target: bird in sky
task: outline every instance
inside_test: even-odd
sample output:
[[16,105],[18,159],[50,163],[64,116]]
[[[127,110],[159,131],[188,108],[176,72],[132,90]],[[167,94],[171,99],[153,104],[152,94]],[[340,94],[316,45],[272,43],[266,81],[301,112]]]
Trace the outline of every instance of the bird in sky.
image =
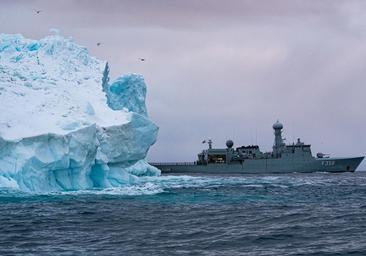
[[145,58],[139,58],[140,61],[145,61]]
[[102,44],[99,42],[98,41],[97,46],[100,46]]
[[41,10],[36,10],[36,13],[39,14],[43,11]]

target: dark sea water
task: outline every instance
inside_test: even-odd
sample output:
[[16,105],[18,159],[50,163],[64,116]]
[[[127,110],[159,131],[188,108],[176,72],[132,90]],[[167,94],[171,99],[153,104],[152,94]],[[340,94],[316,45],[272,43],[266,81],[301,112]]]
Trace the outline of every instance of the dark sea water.
[[46,194],[29,194],[6,190],[0,190],[0,255],[366,255],[366,172],[343,174],[314,174],[222,176],[167,176],[143,179],[140,184],[124,188],[103,190]]

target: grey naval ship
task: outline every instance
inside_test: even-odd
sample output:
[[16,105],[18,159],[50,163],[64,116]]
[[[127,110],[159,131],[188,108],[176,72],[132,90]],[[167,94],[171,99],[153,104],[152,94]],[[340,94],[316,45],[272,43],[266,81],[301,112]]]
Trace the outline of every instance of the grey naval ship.
[[364,156],[360,157],[340,158],[332,158],[325,154],[321,153],[317,153],[315,158],[312,154],[311,149],[311,145],[303,143],[299,138],[296,143],[286,145],[282,136],[283,125],[278,120],[273,126],[275,138],[272,152],[261,152],[258,145],[243,146],[235,148],[232,140],[226,141],[226,148],[212,148],[212,140],[207,140],[208,148],[199,153],[197,161],[193,162],[169,163],[150,163],[154,166],[161,170],[163,174],[168,173],[229,174],[247,174],[270,173],[289,173],[296,172],[300,173],[317,172],[354,172],[364,158]]

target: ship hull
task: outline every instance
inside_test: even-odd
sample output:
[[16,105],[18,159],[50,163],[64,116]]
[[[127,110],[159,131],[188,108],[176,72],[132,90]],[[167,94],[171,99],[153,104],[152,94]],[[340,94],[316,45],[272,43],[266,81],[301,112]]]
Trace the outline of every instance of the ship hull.
[[151,164],[162,171],[162,173],[188,173],[211,174],[252,174],[275,173],[300,173],[323,172],[330,172],[334,173],[345,172],[354,172],[365,157],[355,157],[353,158],[312,158],[300,161],[293,159],[285,159],[281,158],[275,159],[247,159],[241,162],[236,162],[228,164],[224,163],[220,164],[216,163],[214,164],[200,165],[193,163],[153,163]]

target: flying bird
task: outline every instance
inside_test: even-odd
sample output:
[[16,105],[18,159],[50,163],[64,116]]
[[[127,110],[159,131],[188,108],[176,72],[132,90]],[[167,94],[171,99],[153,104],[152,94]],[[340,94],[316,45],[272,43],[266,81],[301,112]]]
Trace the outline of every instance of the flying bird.
[[99,42],[98,41],[97,46],[100,46],[102,44]]
[[145,61],[145,58],[139,58],[140,61]]
[[36,13],[39,14],[43,11],[41,10],[36,10]]

